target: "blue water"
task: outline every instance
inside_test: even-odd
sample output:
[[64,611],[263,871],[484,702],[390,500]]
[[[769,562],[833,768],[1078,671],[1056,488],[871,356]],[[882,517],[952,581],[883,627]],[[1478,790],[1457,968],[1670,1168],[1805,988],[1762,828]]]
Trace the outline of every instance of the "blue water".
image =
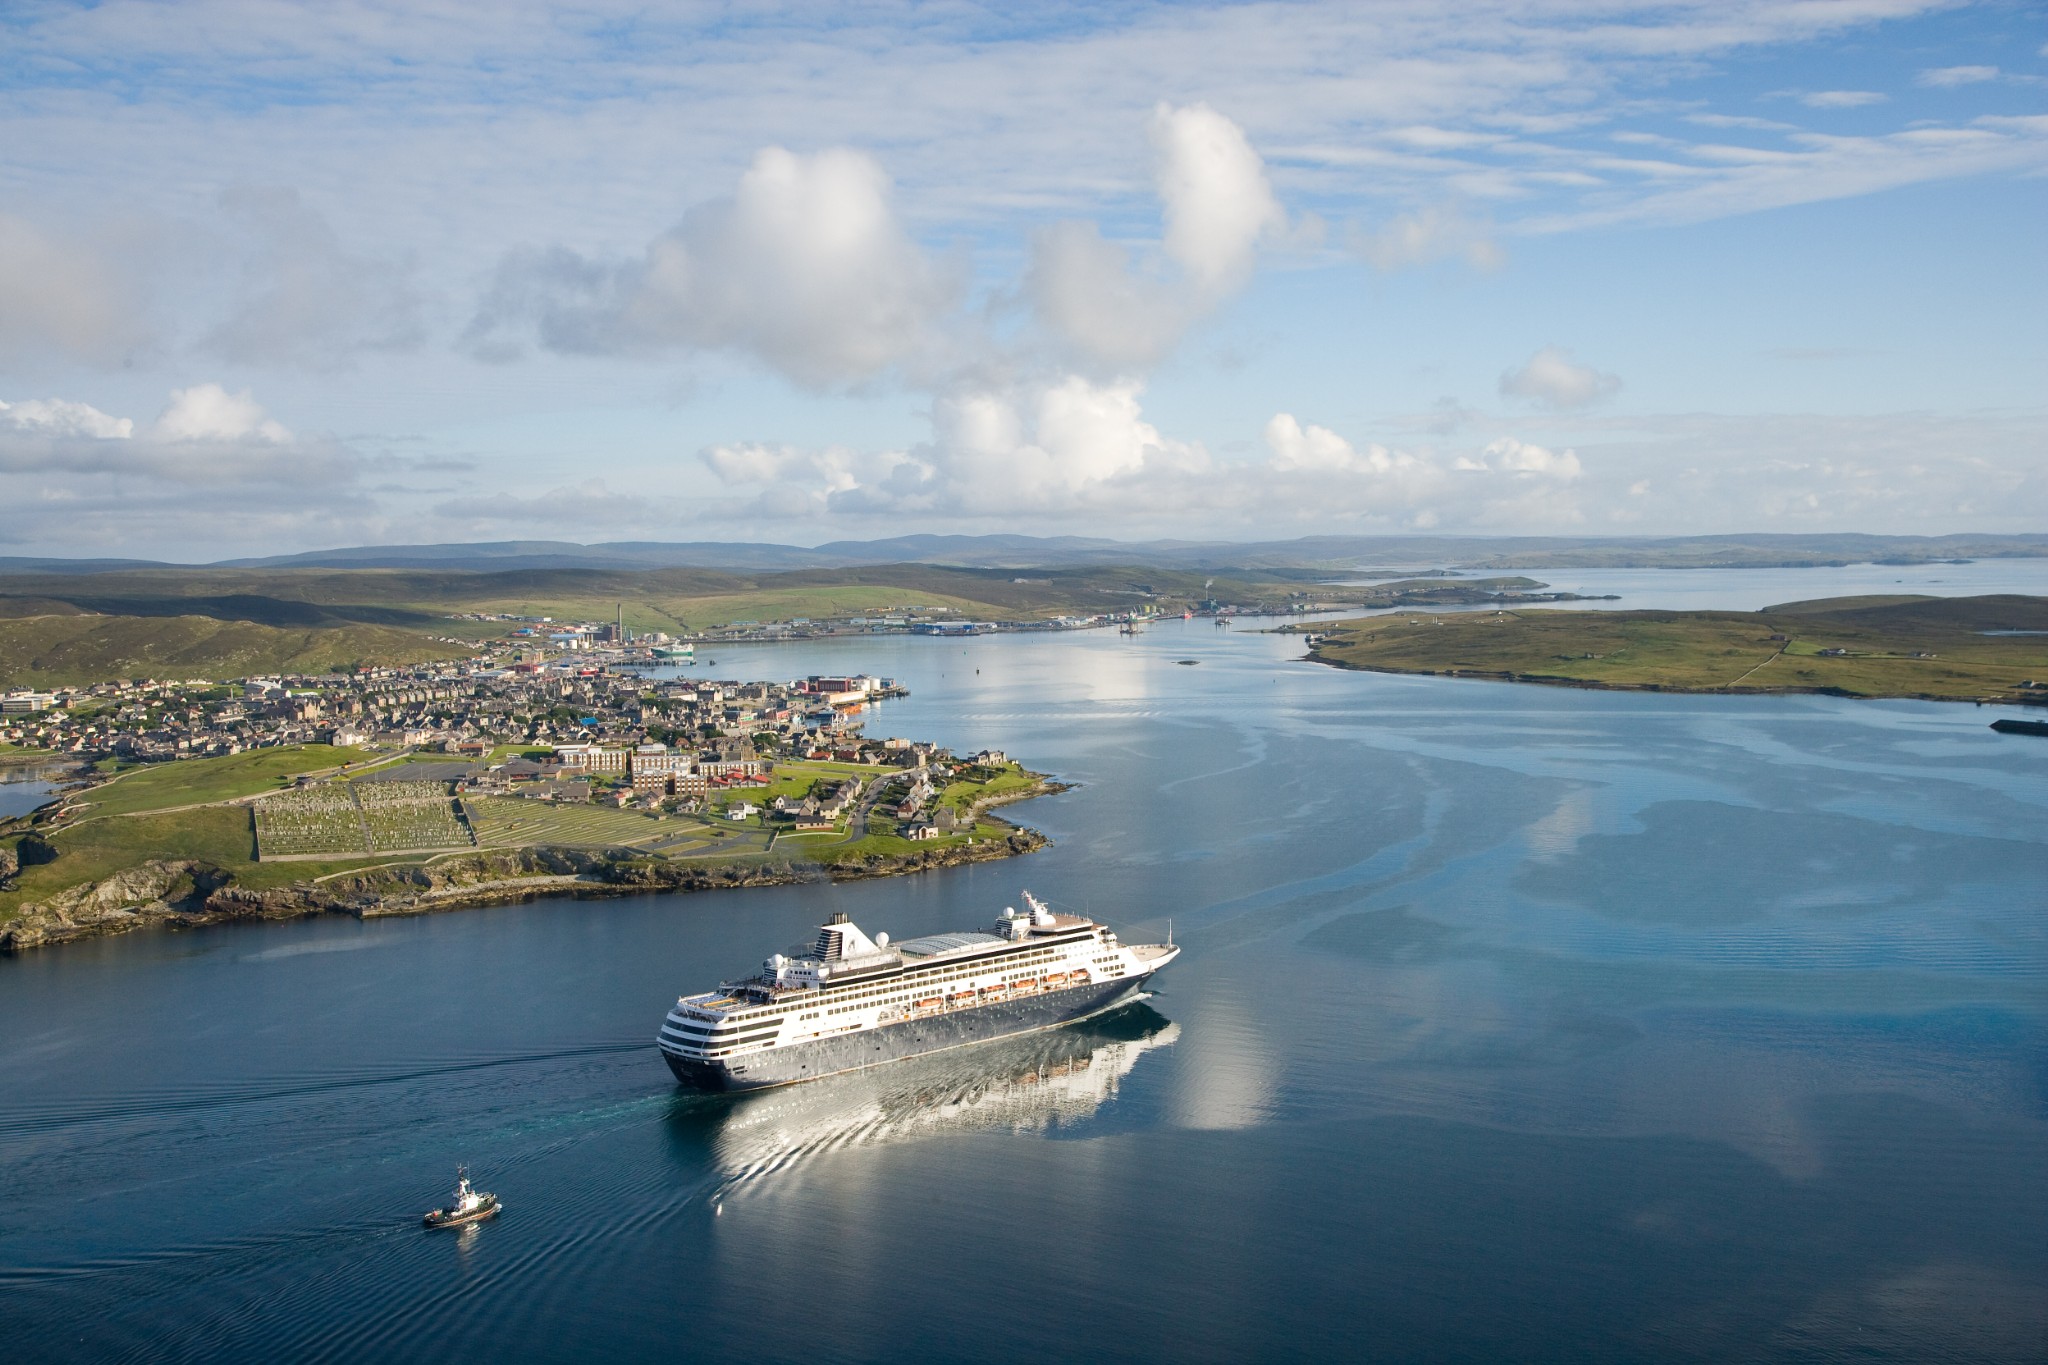
[[[1300,662],[1289,638],[1173,621],[1145,632],[720,648],[719,677],[864,669],[901,678],[915,694],[870,713],[869,729],[1003,749],[1079,785],[1009,812],[1057,841],[1029,858],[882,882],[510,907],[395,921],[320,920],[108,939],[0,960],[0,1336],[10,1360],[1265,1360],[2042,1360],[2048,1308],[2048,742],[1989,731],[1989,708],[1815,698],[1647,696],[1340,672]],[[836,910],[898,936],[986,921],[1023,888],[1187,948],[1145,1005],[1091,1027],[733,1101],[678,1093],[650,1042],[673,996],[748,967]],[[503,1218],[458,1234],[419,1231],[461,1160],[507,1203]],[[1787,573],[1769,600],[1819,595]]]
[[43,778],[40,774],[10,773],[0,770],[0,820],[26,814],[49,801],[55,790],[54,784]]

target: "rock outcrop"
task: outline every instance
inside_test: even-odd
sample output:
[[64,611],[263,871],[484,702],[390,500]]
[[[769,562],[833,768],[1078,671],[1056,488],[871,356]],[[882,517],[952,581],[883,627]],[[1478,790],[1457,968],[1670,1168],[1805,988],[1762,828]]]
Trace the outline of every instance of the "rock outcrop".
[[151,860],[103,879],[67,889],[25,906],[0,935],[0,949],[8,951],[136,928],[148,923],[184,918],[204,923],[208,899],[228,881],[227,873],[209,864],[189,861]]

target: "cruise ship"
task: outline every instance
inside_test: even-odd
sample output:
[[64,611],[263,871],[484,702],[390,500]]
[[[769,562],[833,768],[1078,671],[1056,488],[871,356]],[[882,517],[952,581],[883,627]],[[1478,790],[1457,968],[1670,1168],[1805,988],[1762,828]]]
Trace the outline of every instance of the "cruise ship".
[[679,1081],[702,1090],[743,1090],[790,1084],[956,1047],[1068,1024],[1134,999],[1149,978],[1179,955],[1174,944],[1123,944],[1108,927],[1085,917],[1054,912],[1026,891],[1026,910],[1007,909],[989,931],[943,933],[892,943],[886,933],[870,938],[840,913],[822,927],[805,956],[771,955],[757,976],[677,1001],[657,1037],[663,1056]]

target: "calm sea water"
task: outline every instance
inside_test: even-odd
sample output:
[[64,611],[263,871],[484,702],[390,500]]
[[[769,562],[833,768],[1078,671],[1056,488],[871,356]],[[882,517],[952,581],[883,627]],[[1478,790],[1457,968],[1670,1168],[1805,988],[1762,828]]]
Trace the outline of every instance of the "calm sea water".
[[0,819],[25,814],[48,802],[55,790],[54,784],[43,777],[40,772],[19,769],[11,771],[0,769]]
[[[10,1360],[1264,1360],[2042,1360],[2048,1327],[2048,742],[1994,734],[1979,707],[1821,699],[1640,696],[1338,672],[1299,662],[1288,638],[1174,622],[1147,632],[717,650],[721,677],[868,668],[916,690],[873,714],[871,729],[1003,748],[1080,785],[1012,812],[1058,841],[1027,859],[871,884],[513,907],[369,924],[337,920],[128,936],[0,961],[0,1339]],[[1023,888],[1188,949],[1146,1004],[1083,1028],[737,1100],[678,1093],[650,1041],[674,995],[750,966],[836,910],[899,936],[986,921]],[[508,1206],[500,1220],[456,1234],[418,1229],[462,1160]],[[1814,576],[1741,574],[1768,601],[1820,595]]]

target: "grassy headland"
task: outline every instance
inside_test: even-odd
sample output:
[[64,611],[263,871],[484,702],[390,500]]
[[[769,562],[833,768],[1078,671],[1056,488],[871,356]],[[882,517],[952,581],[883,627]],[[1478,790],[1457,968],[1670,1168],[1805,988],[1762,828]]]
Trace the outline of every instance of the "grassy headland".
[[2005,595],[1967,598],[1902,597],[1829,599],[1785,604],[1756,612],[1527,610],[1434,615],[1409,612],[1335,623],[1310,657],[1338,666],[1376,671],[1461,675],[1564,685],[1702,692],[1826,692],[1854,696],[1974,700],[2023,699],[2022,681],[2048,682],[2048,597]]
[[1044,837],[985,814],[988,807],[1058,788],[1016,766],[966,770],[942,790],[953,826],[932,838],[912,839],[883,798],[905,774],[868,765],[809,762],[779,763],[772,789],[746,789],[720,801],[803,792],[859,775],[871,796],[827,828],[795,835],[755,813],[729,820],[723,810],[688,817],[497,796],[461,798],[462,846],[406,855],[342,849],[282,859],[262,857],[250,802],[361,759],[359,750],[298,746],[130,769],[29,818],[0,823],[0,947],[15,949],[122,931],[150,923],[195,924],[329,912],[376,915],[507,903],[545,894],[601,895],[883,876],[1024,853],[1044,845]]

